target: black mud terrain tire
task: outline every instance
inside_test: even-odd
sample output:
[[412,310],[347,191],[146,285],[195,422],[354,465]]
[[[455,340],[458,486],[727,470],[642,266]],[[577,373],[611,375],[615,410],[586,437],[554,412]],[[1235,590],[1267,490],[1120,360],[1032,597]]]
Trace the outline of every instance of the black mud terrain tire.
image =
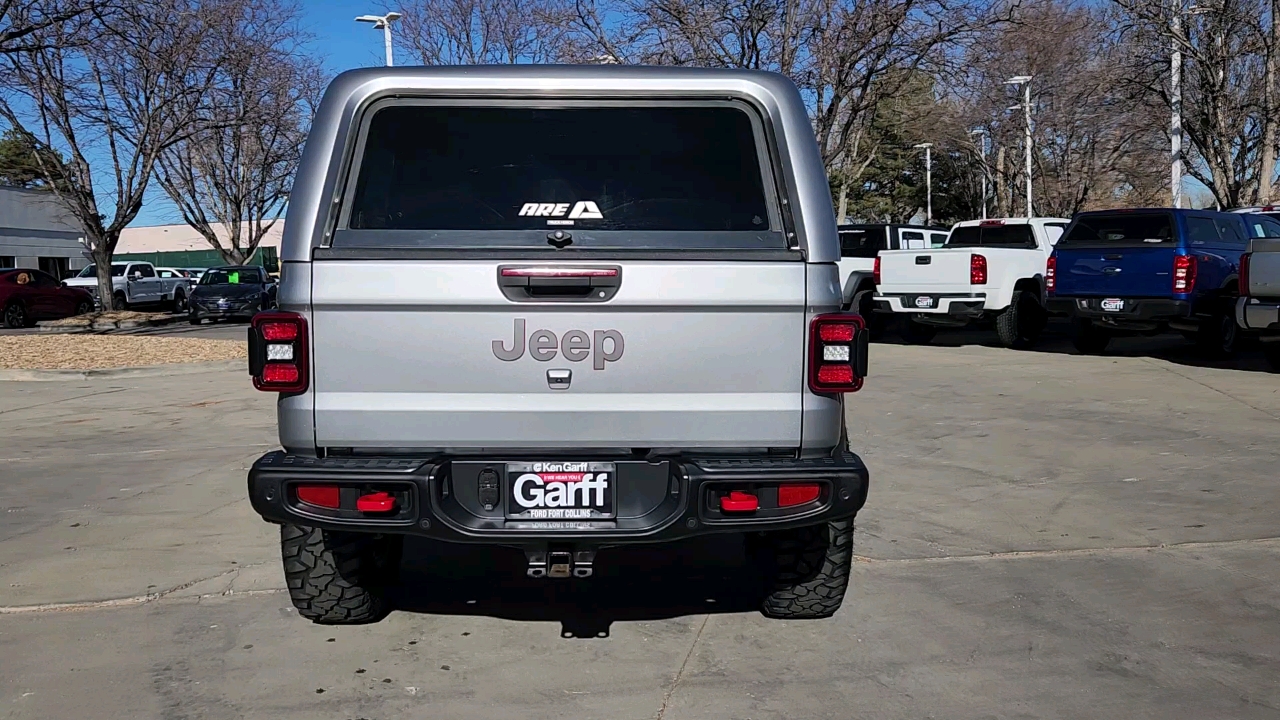
[[761,610],[766,617],[781,619],[818,619],[832,617],[841,606],[849,583],[852,557],[853,517],[806,527],[766,533],[749,537],[748,549],[764,576],[766,584]]
[[1001,346],[1008,348],[1024,349],[1031,347],[1039,337],[1044,325],[1043,311],[1033,294],[1023,291],[1014,291],[1010,305],[996,317],[996,330]]
[[1112,333],[1098,327],[1090,320],[1081,320],[1076,322],[1073,328],[1072,343],[1076,350],[1082,354],[1093,355],[1100,355],[1106,350],[1112,339]]
[[901,325],[901,334],[904,341],[909,344],[920,345],[927,344],[933,340],[937,333],[937,328],[917,321],[909,315],[902,318]]
[[404,536],[338,532],[296,525],[281,525],[281,543],[285,577],[292,602],[300,615],[319,624],[361,624],[379,621],[390,611],[386,590],[396,579]]

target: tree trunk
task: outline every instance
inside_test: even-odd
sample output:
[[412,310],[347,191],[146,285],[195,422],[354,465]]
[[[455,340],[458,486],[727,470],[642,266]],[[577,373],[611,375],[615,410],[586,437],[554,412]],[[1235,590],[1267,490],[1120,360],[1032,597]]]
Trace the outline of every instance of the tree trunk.
[[98,296],[103,311],[107,311],[124,308],[115,308],[113,281],[111,273],[112,256],[106,251],[107,243],[99,241],[92,244],[95,248],[91,253],[96,271],[98,290]]
[[842,225],[847,223],[847,191],[848,185],[847,181],[842,181],[840,185],[837,220],[838,224]]
[[1278,110],[1276,94],[1277,75],[1280,75],[1280,48],[1277,48],[1277,42],[1280,38],[1280,1],[1270,0],[1271,20],[1268,39],[1263,89],[1263,128],[1261,146],[1259,156],[1257,204],[1266,205],[1272,203],[1273,182],[1276,166],[1277,122],[1276,114]]
[[1002,145],[997,148],[994,178],[996,206],[996,217],[1010,217],[1008,208],[1009,199],[1006,184],[1006,169],[1005,165],[1006,153],[1006,148]]

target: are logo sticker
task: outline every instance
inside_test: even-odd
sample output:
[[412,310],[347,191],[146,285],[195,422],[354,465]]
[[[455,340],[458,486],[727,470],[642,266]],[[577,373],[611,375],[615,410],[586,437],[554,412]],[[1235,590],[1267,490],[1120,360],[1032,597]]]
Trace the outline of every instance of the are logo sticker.
[[603,215],[595,202],[582,200],[571,205],[567,203],[523,203],[518,215],[522,217],[547,217],[547,225],[573,225],[575,220],[603,219]]

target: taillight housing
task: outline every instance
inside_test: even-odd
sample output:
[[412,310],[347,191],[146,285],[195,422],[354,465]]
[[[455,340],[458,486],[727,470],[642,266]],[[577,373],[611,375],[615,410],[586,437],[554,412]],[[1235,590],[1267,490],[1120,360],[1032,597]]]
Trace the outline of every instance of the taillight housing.
[[1047,261],[1045,280],[1047,293],[1053,293],[1056,289],[1056,255],[1051,255]]
[[1239,265],[1238,296],[1246,296],[1249,294],[1249,274],[1251,258],[1251,253],[1246,253],[1241,256]]
[[809,386],[811,391],[817,394],[834,394],[855,392],[861,388],[866,375],[869,340],[865,322],[861,316],[848,313],[834,313],[815,316],[811,322],[809,338]]
[[1197,272],[1197,261],[1194,255],[1175,255],[1173,269],[1173,293],[1189,293],[1194,291]]
[[987,281],[987,260],[984,255],[976,254],[971,254],[970,271],[970,280],[972,285],[984,285]]
[[296,393],[304,392],[309,386],[307,349],[308,345],[307,325],[304,317],[298,313],[282,311],[267,311],[258,313],[253,317],[249,331],[249,369],[255,388],[265,392]]
[[874,258],[873,271],[873,283],[878,287],[881,283],[881,259],[879,255]]

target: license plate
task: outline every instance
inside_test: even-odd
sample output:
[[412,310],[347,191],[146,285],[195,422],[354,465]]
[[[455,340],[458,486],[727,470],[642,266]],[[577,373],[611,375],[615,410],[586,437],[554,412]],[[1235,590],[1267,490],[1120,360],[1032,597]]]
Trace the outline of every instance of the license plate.
[[615,517],[615,491],[616,465],[610,462],[528,462],[506,464],[507,488],[507,518],[515,520],[588,520],[610,519]]
[[1109,312],[1118,312],[1124,310],[1124,300],[1111,298],[1112,299],[1105,299],[1101,301],[1101,310]]
[[915,299],[915,304],[917,308],[932,308],[934,305],[934,298],[927,296],[920,296]]

